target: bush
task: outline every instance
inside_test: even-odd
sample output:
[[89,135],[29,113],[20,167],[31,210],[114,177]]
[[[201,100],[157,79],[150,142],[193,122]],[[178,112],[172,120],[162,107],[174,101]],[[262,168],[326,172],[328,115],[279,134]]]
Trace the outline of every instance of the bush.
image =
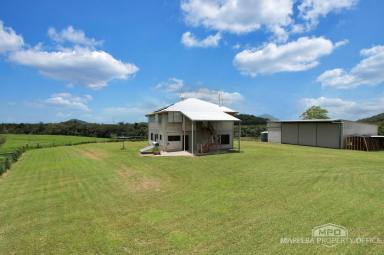
[[384,135],[384,122],[383,122],[379,125],[379,129],[378,134],[380,135]]
[[6,139],[5,137],[1,136],[0,137],[0,145],[5,143]]
[[4,172],[10,168],[11,164],[11,163],[8,157],[5,159],[4,167],[5,165],[5,169]]

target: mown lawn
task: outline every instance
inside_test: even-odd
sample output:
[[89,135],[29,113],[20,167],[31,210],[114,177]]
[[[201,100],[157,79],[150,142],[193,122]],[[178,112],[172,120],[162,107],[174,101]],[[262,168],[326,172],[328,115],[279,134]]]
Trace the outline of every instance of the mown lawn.
[[0,134],[0,136],[5,137],[5,143],[0,146],[0,152],[10,151],[17,148],[28,145],[28,146],[33,147],[39,146],[41,147],[62,145],[77,144],[85,142],[91,142],[104,141],[108,139],[102,138],[87,137],[77,136],[51,135],[28,135],[6,134]]
[[253,142],[242,142],[242,153],[225,154],[201,157],[140,157],[138,151],[145,143],[128,143],[128,150],[121,150],[120,143],[102,143],[34,150],[26,152],[6,175],[0,178],[0,254],[326,254],[383,254],[384,245],[341,244],[331,249],[317,244],[281,244],[280,239],[284,237],[310,237],[312,228],[327,223],[334,223],[348,228],[350,237],[378,237],[384,239],[384,153],[356,152],[295,146],[264,144]]

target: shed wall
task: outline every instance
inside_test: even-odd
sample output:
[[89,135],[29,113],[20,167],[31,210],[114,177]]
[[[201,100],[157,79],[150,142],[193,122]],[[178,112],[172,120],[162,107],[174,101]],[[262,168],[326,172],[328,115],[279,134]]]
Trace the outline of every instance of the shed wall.
[[317,146],[317,124],[315,123],[299,123],[299,129],[298,134],[299,132],[298,144],[302,145],[313,146]]
[[298,135],[299,130],[298,127],[298,123],[281,123],[281,142],[285,144],[299,144]]
[[267,123],[268,137],[268,142],[275,143],[281,143],[281,123],[279,122],[269,122]]
[[340,148],[341,144],[341,140],[340,133],[341,123],[328,123],[296,122],[291,123],[281,123],[281,142],[285,144],[290,144],[310,146],[324,147],[331,148]]
[[317,123],[317,145],[318,147],[337,148],[341,148],[340,139],[341,139],[340,135],[341,133],[341,123]]

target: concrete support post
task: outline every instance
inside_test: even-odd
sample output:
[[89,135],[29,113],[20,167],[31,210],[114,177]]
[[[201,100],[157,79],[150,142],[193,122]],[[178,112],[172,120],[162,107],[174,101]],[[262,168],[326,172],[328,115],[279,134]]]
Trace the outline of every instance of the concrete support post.
[[183,114],[183,151],[187,150],[186,149],[185,143],[186,145],[185,136],[185,117]]
[[238,127],[239,125],[238,134],[238,150],[240,153],[240,146],[241,132],[241,123],[239,120],[239,124]]
[[192,145],[192,154],[194,154],[194,123],[192,119],[192,137],[191,135],[192,143],[191,141]]

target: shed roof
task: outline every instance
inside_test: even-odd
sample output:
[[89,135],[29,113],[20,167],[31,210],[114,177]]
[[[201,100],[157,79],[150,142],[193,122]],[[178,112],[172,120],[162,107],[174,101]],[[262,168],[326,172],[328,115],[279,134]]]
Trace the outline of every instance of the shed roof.
[[177,111],[182,113],[190,119],[194,121],[240,121],[239,119],[227,113],[236,113],[236,111],[224,106],[222,106],[199,99],[195,98],[187,98],[176,103],[160,109],[150,114],[150,115],[156,113]]
[[338,119],[310,119],[306,120],[287,120],[269,121],[269,122],[286,123],[296,123],[300,122],[309,123],[307,122],[314,123],[318,122],[331,123],[335,123],[335,122],[339,123],[344,121],[346,120]]

